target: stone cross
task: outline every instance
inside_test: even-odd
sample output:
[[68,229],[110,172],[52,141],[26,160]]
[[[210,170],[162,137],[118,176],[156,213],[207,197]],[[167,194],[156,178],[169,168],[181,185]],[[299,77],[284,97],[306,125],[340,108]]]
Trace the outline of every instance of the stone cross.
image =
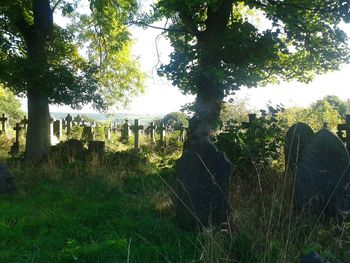
[[[345,124],[338,124],[337,129],[338,130],[337,133],[338,137],[344,142],[346,143],[346,147],[349,152],[350,148],[350,115],[346,115],[346,119]],[[344,138],[343,132],[344,130],[346,134]]]
[[76,121],[78,126],[79,125],[85,120],[83,118],[79,113],[74,119],[75,123]]
[[166,128],[163,122],[158,128],[159,133],[160,137],[160,142],[161,146],[165,146],[165,136]]
[[28,118],[27,120],[26,114],[22,120],[21,119],[21,123],[23,126],[24,130],[27,130],[28,122]]
[[20,124],[18,123],[16,123],[16,126],[12,129],[15,130],[16,134],[15,141],[11,147],[10,152],[11,155],[13,156],[18,154],[19,152],[19,135],[22,128]]
[[2,129],[1,131],[4,135],[6,132],[6,124],[8,120],[8,116],[7,118],[5,114],[2,114],[2,117],[0,119],[1,125],[2,123]]
[[19,123],[16,123],[16,126],[12,129],[15,130],[16,134],[16,143],[20,144],[19,143],[19,135],[20,131],[22,128]]
[[134,148],[138,148],[140,147],[139,143],[140,131],[144,129],[145,128],[141,125],[139,125],[139,120],[137,119],[135,119],[134,124],[131,128],[134,134]]
[[247,129],[250,128],[253,121],[256,120],[257,117],[256,114],[248,114],[249,122],[242,122],[242,127],[243,129]]
[[125,143],[129,142],[130,132],[130,124],[128,123],[128,119],[125,119],[125,123],[122,125],[121,132],[121,141]]
[[155,126],[154,122],[151,122],[149,126],[150,135],[151,143],[155,143],[155,131],[157,128],[157,126]]
[[65,119],[66,123],[67,131],[67,136],[69,136],[71,132],[73,117],[69,114],[68,114]]

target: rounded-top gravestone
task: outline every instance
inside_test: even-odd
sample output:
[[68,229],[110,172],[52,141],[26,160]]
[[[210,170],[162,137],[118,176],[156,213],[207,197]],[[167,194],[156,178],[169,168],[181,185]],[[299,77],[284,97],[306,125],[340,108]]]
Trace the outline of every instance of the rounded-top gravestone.
[[298,122],[289,128],[286,134],[285,139],[286,140],[285,145],[285,159],[286,171],[295,171],[296,165],[301,161],[303,151],[310,139],[314,134],[313,130],[305,123]]
[[323,214],[328,218],[338,216],[350,209],[350,187],[348,187],[350,180],[349,164],[350,160],[349,155],[342,141],[335,135],[325,128],[314,135],[306,146],[303,153],[301,161],[297,168],[295,179],[294,197],[295,203],[298,208],[309,208],[317,215]]

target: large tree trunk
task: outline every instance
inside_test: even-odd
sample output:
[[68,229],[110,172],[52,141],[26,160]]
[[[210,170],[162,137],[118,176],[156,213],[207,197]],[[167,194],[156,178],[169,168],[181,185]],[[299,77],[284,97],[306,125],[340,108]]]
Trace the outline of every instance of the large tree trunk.
[[36,160],[40,159],[47,154],[49,149],[50,143],[50,131],[49,133],[50,119],[49,108],[47,96],[41,94],[37,91],[28,91],[28,126],[26,142],[26,159],[32,160]]
[[48,99],[48,91],[50,88],[45,86],[49,85],[49,81],[45,77],[44,71],[47,70],[48,46],[49,48],[53,35],[53,16],[49,0],[33,0],[34,25],[25,25],[23,20],[22,23],[21,30],[26,43],[28,59],[29,65],[33,67],[31,72],[35,72],[35,76],[31,79],[28,80],[27,94],[28,102],[28,128],[26,140],[26,159],[33,160],[38,160],[45,156],[48,153],[50,144],[50,119]]

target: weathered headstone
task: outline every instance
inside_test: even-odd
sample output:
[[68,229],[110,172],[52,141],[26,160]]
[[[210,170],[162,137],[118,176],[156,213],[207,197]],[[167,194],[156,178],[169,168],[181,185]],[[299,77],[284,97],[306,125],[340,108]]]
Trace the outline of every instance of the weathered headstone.
[[1,194],[13,192],[17,189],[16,188],[14,181],[14,178],[12,174],[10,172],[5,164],[1,163],[0,164],[0,192]]
[[135,119],[134,124],[131,128],[134,134],[134,148],[139,148],[140,146],[139,138],[140,136],[140,131],[143,130],[144,127],[141,125],[139,125],[139,120],[137,119]]
[[94,141],[95,138],[94,133],[94,128],[91,126],[84,126],[83,128],[82,137],[81,135],[82,140],[89,141],[87,142],[91,141]]
[[121,131],[121,138],[120,138],[123,143],[127,143],[129,142],[130,134],[130,125],[127,118],[126,120],[125,118],[125,122],[122,126]]
[[298,208],[308,208],[318,215],[323,214],[328,218],[343,215],[341,213],[350,209],[350,172],[349,167],[350,157],[342,141],[336,136],[326,129],[322,129],[313,136],[305,147],[301,161],[297,167],[295,179],[294,198],[295,203]]
[[53,123],[53,133],[58,139],[59,140],[61,139],[62,135],[62,121],[60,120],[55,120]]
[[6,126],[8,119],[8,117],[4,114],[2,114],[2,118],[1,116],[0,121],[2,125],[1,133],[4,134],[6,134],[6,130],[7,126]]
[[[349,153],[350,151],[350,115],[346,115],[346,120],[344,124],[338,124],[337,129],[337,134],[340,139],[345,143],[346,143],[346,147]],[[343,135],[343,131],[345,131],[345,136]]]
[[157,131],[158,129],[159,135],[159,142],[161,146],[165,146],[166,144],[166,140],[165,142],[166,138],[165,139],[166,135],[166,128],[164,124],[163,123],[158,127]]
[[66,130],[67,136],[70,136],[71,132],[72,126],[73,117],[69,114],[68,114],[65,119],[67,127]]
[[157,126],[155,126],[154,122],[151,122],[149,126],[148,127],[150,134],[150,139],[151,143],[155,143],[155,132],[157,128]]
[[184,142],[185,140],[186,133],[186,129],[183,125],[182,123],[179,128],[180,135],[179,136],[179,140],[180,142]]
[[206,136],[205,138],[189,140],[185,142],[183,154],[176,164],[176,171],[179,181],[178,189],[177,212],[177,221],[183,227],[189,229],[193,229],[197,227],[206,227],[210,225],[218,225],[224,222],[227,222],[227,218],[230,212],[228,196],[229,188],[229,182],[232,171],[232,165],[223,152],[220,152],[210,141]]
[[105,134],[106,132],[105,136],[107,140],[107,141],[111,141],[112,137],[112,127],[107,127],[105,130]]
[[286,171],[291,171],[291,172],[295,171],[296,165],[300,162],[302,155],[304,149],[310,139],[314,134],[313,130],[305,123],[298,122],[289,128],[286,134],[285,139],[285,159]]

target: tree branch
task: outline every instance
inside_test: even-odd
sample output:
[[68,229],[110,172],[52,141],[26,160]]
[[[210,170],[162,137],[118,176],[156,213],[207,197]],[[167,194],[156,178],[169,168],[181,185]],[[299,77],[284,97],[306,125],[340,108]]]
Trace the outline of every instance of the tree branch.
[[52,13],[54,13],[54,12],[57,7],[62,1],[63,0],[59,0],[55,3],[57,4],[54,4],[54,5],[51,10],[52,10]]
[[184,30],[173,28],[167,28],[155,26],[149,24],[141,21],[135,21],[131,23],[133,24],[140,25],[155,29],[171,32],[186,33],[190,34],[195,35],[194,32],[189,32],[191,31]]

